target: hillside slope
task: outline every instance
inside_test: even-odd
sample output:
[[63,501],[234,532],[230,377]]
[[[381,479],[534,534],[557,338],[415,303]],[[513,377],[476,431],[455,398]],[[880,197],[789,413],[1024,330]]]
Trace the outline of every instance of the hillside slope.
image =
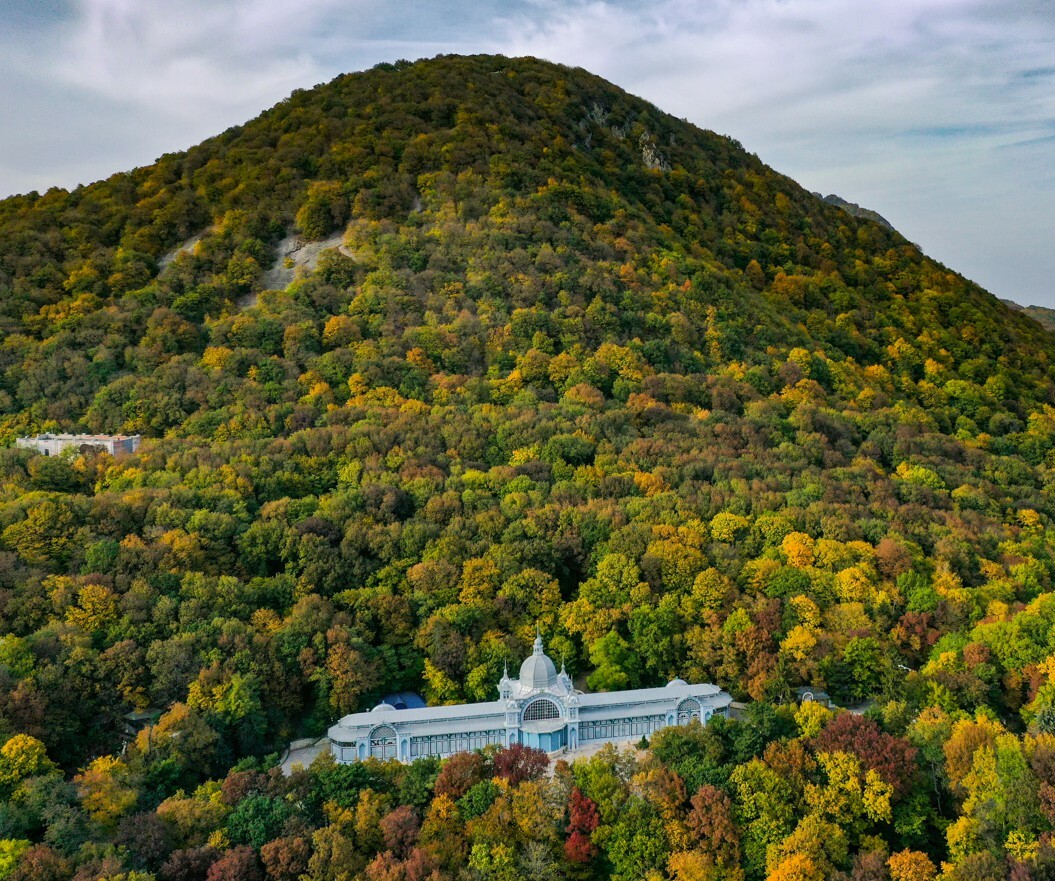
[[[932,877],[917,858],[964,866],[962,877],[1026,876],[1051,864],[1055,642],[1055,339],[1032,320],[926,256],[891,229],[824,203],[729,140],[679,121],[588,73],[530,59],[446,57],[339,77],[197,147],[95,185],[0,201],[0,439],[50,429],[146,434],[136,456],[51,458],[0,448],[0,744],[0,841],[33,842],[40,878],[101,878],[132,870],[176,878],[259,878],[259,857],[273,879],[477,877],[717,877],[762,879],[789,861],[784,877],[885,877],[887,855],[910,849],[918,877]],[[287,780],[265,773],[273,750],[395,690],[420,690],[431,703],[493,699],[504,664],[528,653],[538,625],[551,652],[596,690],[662,684],[674,677],[715,682],[754,705],[749,722],[669,734],[640,765],[608,755],[536,785],[499,760],[469,759],[437,784],[435,766],[318,770]],[[783,706],[801,684],[825,688],[842,704],[876,703],[868,721]],[[133,739],[122,733],[129,711],[160,713],[159,724]]]
[[[827,207],[729,141],[679,121],[587,74],[532,61],[450,59],[344,77],[288,100],[250,123],[156,165],[69,193],[58,191],[0,202],[0,326],[10,338],[0,353],[0,433],[38,429],[48,424],[160,434],[178,428],[201,409],[211,384],[187,356],[201,354],[209,342],[226,339],[239,303],[258,290],[282,237],[297,230],[317,239],[345,229],[359,261],[332,259],[298,297],[312,301],[313,319],[347,313],[359,338],[379,337],[400,361],[410,347],[404,335],[433,311],[443,325],[463,310],[501,328],[517,308],[541,309],[562,328],[551,335],[561,355],[568,321],[576,327],[568,345],[639,340],[656,371],[697,372],[707,364],[704,310],[712,305],[711,331],[720,335],[723,359],[767,360],[766,347],[821,349],[828,360],[914,373],[902,392],[914,398],[928,357],[957,373],[964,364],[982,383],[1001,363],[1033,402],[1049,396],[1051,342],[988,295],[925,258],[897,234]],[[473,364],[436,364],[440,373],[509,371],[486,354]],[[166,263],[165,254],[193,235],[194,250]],[[459,297],[430,302],[451,281],[463,284]],[[279,411],[294,403],[299,388],[286,382]],[[271,406],[267,430],[279,434],[284,415]],[[251,325],[274,317],[283,333],[293,318],[264,312]],[[249,347],[269,358],[280,354],[276,342]],[[503,358],[520,357],[515,345],[504,347]]]

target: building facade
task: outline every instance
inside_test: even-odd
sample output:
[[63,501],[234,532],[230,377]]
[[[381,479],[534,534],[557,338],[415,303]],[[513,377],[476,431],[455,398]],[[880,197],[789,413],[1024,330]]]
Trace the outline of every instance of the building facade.
[[56,434],[46,433],[31,437],[21,437],[16,439],[16,447],[34,449],[44,456],[57,456],[70,447],[78,449],[85,446],[98,448],[114,456],[136,452],[141,440],[140,435],[92,435]]
[[521,744],[553,753],[609,742],[636,741],[666,727],[726,714],[732,697],[713,684],[689,684],[677,678],[664,687],[592,694],[577,690],[562,665],[560,672],[545,652],[541,637],[536,638],[532,655],[522,663],[518,679],[501,678],[498,701],[450,706],[398,709],[384,702],[367,712],[346,715],[328,731],[332,753],[338,762],[349,763],[370,758],[408,762],[427,756],[442,757],[491,745],[506,746]]

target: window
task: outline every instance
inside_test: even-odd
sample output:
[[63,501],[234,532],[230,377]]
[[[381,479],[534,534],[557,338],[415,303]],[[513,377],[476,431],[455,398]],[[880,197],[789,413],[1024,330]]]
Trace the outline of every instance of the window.
[[523,715],[523,721],[528,722],[556,719],[560,718],[560,713],[559,709],[555,703],[546,699],[539,699],[528,705],[525,709]]
[[393,759],[397,757],[397,742],[395,730],[388,726],[380,726],[371,731],[370,738],[371,756],[382,760]]
[[412,737],[410,741],[410,757],[415,758],[421,756],[447,756],[459,751],[479,749],[492,744],[502,745],[505,741],[505,731],[498,729],[494,730],[455,734],[425,735]]
[[648,735],[660,730],[665,726],[665,717],[659,715],[590,721],[580,723],[579,730],[579,738],[581,742],[600,740],[619,739],[625,739],[635,736]]
[[689,698],[684,700],[678,705],[677,712],[677,725],[683,725],[687,724],[694,718],[698,720],[701,718],[701,707],[697,700]]

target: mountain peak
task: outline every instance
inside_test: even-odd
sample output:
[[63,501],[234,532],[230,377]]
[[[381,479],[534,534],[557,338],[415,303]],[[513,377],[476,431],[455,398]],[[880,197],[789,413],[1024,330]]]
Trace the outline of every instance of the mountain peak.
[[856,203],[850,202],[835,194],[831,194],[824,196],[815,192],[813,195],[827,203],[840,208],[852,216],[869,219],[881,224],[891,230],[895,228],[883,217],[879,213],[861,206]]
[[[146,433],[211,431],[206,395],[178,391],[161,410],[135,401],[157,394],[158,371],[214,348],[255,350],[255,357],[283,358],[280,337],[299,321],[339,327],[342,345],[372,341],[397,360],[424,350],[416,394],[424,394],[446,374],[470,375],[493,385],[534,374],[523,358],[582,359],[606,344],[627,348],[633,378],[596,380],[604,394],[627,394],[651,374],[706,372],[733,361],[760,365],[798,348],[829,364],[902,370],[903,359],[890,360],[890,345],[909,346],[920,363],[997,362],[1012,353],[1046,371],[1051,341],[982,290],[928,259],[872,212],[826,204],[746,152],[735,140],[695,127],[585,71],[529,58],[444,56],[419,62],[382,65],[292,95],[254,120],[151,165],[69,193],[58,191],[0,201],[0,282],[5,289],[0,328],[33,351],[57,341],[94,368],[34,381],[36,357],[7,374],[0,424]],[[492,343],[448,357],[421,341],[454,321],[471,320]],[[349,374],[396,387],[352,358],[325,379],[338,406],[349,399]],[[964,309],[970,312],[978,343],[924,343],[926,327],[960,335]],[[102,343],[112,327],[145,329],[144,342],[130,347]],[[300,395],[286,386],[270,407],[272,421]],[[535,392],[559,396],[569,380],[549,378]],[[278,372],[314,369],[307,350]],[[313,344],[332,363],[326,332]],[[50,391],[45,401],[33,395],[42,382]]]

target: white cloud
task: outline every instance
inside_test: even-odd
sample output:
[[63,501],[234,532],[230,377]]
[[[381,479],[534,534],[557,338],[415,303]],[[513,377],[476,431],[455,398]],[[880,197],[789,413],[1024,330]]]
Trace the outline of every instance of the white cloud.
[[277,91],[288,90],[321,73],[321,67],[311,54],[311,37],[342,4],[334,0],[307,0],[296,5],[270,0],[211,2],[200,0],[144,4],[141,0],[79,0],[75,18],[66,25],[62,38],[63,52],[51,72],[55,79],[119,102],[148,105],[164,104],[168,112],[189,116],[213,106],[239,106],[271,98]]

